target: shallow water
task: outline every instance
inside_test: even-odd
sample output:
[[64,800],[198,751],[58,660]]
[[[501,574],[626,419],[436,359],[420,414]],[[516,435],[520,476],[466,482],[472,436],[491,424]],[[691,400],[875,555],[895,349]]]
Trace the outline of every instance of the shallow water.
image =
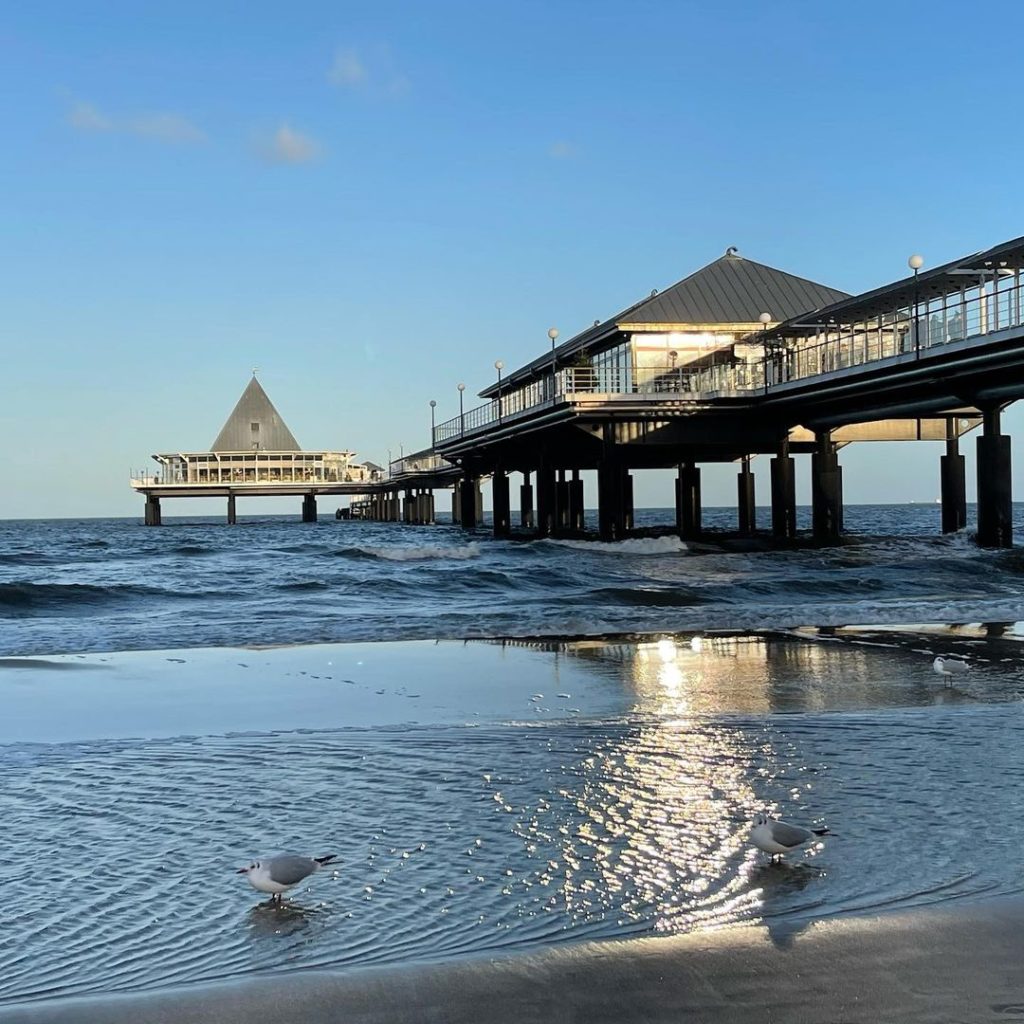
[[[647,537],[612,545],[571,541],[496,541],[484,530],[470,535],[452,526],[423,527],[328,520],[306,525],[284,518],[254,518],[229,527],[218,520],[179,521],[169,518],[161,529],[145,528],[136,520],[0,522],[0,655],[218,645],[637,632],[917,621],[1010,621],[1024,617],[1024,563],[1019,552],[980,551],[965,535],[940,537],[937,506],[850,506],[846,511],[848,543],[842,547],[771,552],[692,550],[674,537]],[[734,526],[734,509],[707,509],[704,522],[710,528]],[[671,522],[670,509],[639,511],[638,526]],[[1019,540],[1024,540],[1024,505],[1016,505]]]
[[[244,974],[328,965],[364,965],[530,948],[560,942],[690,930],[745,920],[765,920],[780,941],[813,918],[1020,891],[1024,855],[1018,809],[1024,770],[1024,662],[1019,641],[969,630],[956,634],[845,633],[813,639],[724,636],[631,643],[416,645],[418,699],[376,686],[390,655],[385,647],[365,676],[354,660],[330,687],[309,679],[310,659],[345,657],[345,649],[220,652],[224,671],[199,651],[75,659],[87,672],[0,663],[0,688],[45,686],[56,736],[68,727],[61,696],[106,678],[104,705],[79,715],[81,741],[27,742],[6,725],[0,748],[5,829],[5,950],[0,1000],[143,988]],[[281,849],[339,855],[338,871],[325,870],[276,910],[232,871],[252,857]],[[243,677],[255,711],[242,733],[223,729],[230,706],[211,706],[219,732],[181,737],[162,713],[193,686],[234,688]],[[749,817],[764,807],[806,824],[826,822],[838,835],[781,866],[769,866],[745,842]],[[152,738],[101,739],[105,707],[114,726],[132,689],[143,689]],[[966,654],[974,669],[951,689],[930,668],[938,651]],[[273,696],[285,685],[283,704],[304,709],[287,731],[275,731]],[[395,650],[394,679],[407,682],[408,659]],[[442,684],[454,675],[473,684],[455,695]]]

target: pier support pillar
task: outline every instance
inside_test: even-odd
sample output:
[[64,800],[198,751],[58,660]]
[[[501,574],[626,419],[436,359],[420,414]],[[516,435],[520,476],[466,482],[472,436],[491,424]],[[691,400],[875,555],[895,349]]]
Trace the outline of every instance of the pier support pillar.
[[584,517],[584,486],[578,470],[574,470],[572,479],[568,483],[568,524],[570,532],[579,533],[583,532],[585,524]]
[[738,531],[741,536],[752,536],[756,530],[755,478],[750,468],[750,456],[743,456],[742,465],[737,480],[738,510]]
[[614,441],[613,425],[606,424],[604,428],[604,449],[598,467],[598,504],[600,537],[602,541],[616,541],[624,538],[627,531],[627,514],[624,487],[628,475]]
[[954,419],[950,418],[947,423],[946,453],[940,457],[941,505],[942,533],[957,532],[966,526],[966,480],[964,456],[959,453],[958,440]]
[[983,435],[977,438],[977,464],[978,544],[987,547],[1012,547],[1011,438],[1000,433],[1000,407],[983,408]]
[[496,468],[492,476],[493,533],[495,537],[508,537],[511,531],[510,496],[509,478],[502,469]]
[[563,534],[570,529],[570,485],[566,478],[565,470],[559,470],[555,496],[555,506],[556,510],[555,523],[555,529],[558,534]]
[[459,509],[460,517],[459,522],[464,529],[475,529],[478,521],[478,478],[466,473],[459,482]]
[[161,525],[161,517],[160,498],[151,495],[147,495],[144,513],[144,523],[148,526],[157,526]]
[[837,541],[843,530],[842,486],[842,470],[839,464],[836,446],[831,439],[829,431],[816,432],[816,449],[812,455],[812,524],[814,539],[824,542]]
[[237,519],[236,514],[236,503],[234,495],[229,495],[227,501],[227,522],[230,526],[236,524]]
[[537,507],[536,520],[538,536],[544,537],[553,536],[555,532],[556,518],[556,483],[555,470],[543,456],[537,470]]
[[521,527],[525,529],[531,529],[535,526],[534,509],[534,494],[533,487],[530,482],[530,474],[524,473],[524,482],[520,488],[520,517]]
[[686,540],[698,538],[702,530],[701,516],[701,493],[700,470],[693,462],[686,462],[679,465],[675,486],[677,531],[681,539]]
[[313,494],[308,494],[303,497],[302,512],[302,522],[307,523],[313,523],[317,522],[317,511],[316,496]]
[[460,524],[461,520],[461,481],[456,481],[453,486],[452,499],[452,520],[453,524]]
[[772,458],[770,463],[772,522],[772,533],[776,539],[793,540],[796,536],[796,505],[795,464],[793,459],[789,454],[789,445],[787,439],[782,442],[778,456]]
[[404,492],[404,499],[402,502],[402,521],[407,524],[411,524],[415,521],[414,510],[414,501],[412,491],[408,489]]

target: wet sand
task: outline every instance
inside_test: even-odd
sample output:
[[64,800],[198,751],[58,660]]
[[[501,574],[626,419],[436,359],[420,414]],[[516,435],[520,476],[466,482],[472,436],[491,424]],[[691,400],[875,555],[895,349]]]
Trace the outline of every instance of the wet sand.
[[819,921],[796,933],[748,925],[677,937],[582,945],[517,956],[434,965],[348,972],[300,972],[186,989],[0,1008],[0,1022],[31,1024],[141,1024],[297,1024],[444,1021],[448,1024],[586,1022],[732,1022],[736,1020],[822,1022],[992,1022],[1024,1019],[1024,900],[989,901],[960,909],[936,908],[865,918]]

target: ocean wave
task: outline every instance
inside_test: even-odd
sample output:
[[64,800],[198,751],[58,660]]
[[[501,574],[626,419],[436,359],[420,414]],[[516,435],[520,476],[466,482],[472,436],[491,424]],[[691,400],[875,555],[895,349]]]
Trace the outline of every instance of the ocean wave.
[[464,545],[448,546],[441,545],[364,547],[358,546],[339,549],[336,554],[343,557],[377,559],[389,561],[410,561],[440,559],[465,560],[478,557],[482,551],[481,545],[475,541]]
[[690,549],[686,543],[676,536],[665,536],[663,537],[631,538],[615,542],[606,542],[582,540],[549,540],[542,542],[560,547],[567,547],[589,552],[617,554],[644,555],[657,555],[688,552]]
[[228,591],[177,591],[141,585],[108,586],[85,584],[34,583],[23,581],[0,584],[0,617],[15,617],[56,613],[61,615],[92,614],[98,607],[114,604],[135,603],[140,599],[209,598],[234,596]]

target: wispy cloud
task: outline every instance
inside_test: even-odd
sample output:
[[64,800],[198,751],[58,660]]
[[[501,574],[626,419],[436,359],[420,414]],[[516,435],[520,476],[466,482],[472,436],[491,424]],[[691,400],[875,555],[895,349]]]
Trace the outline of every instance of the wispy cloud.
[[343,49],[336,52],[333,63],[328,73],[328,78],[331,83],[344,87],[353,87],[363,85],[367,79],[367,71],[364,63],[354,49]]
[[67,115],[68,123],[78,130],[88,132],[105,132],[113,130],[113,125],[109,118],[103,115],[91,104],[78,101],[73,104]]
[[270,139],[265,142],[261,149],[266,158],[275,163],[298,164],[311,162],[319,156],[321,151],[320,145],[310,137],[295,130],[283,122]]
[[205,137],[204,133],[185,117],[174,113],[155,113],[141,116],[127,121],[127,129],[137,135],[168,143],[189,143],[202,141]]
[[409,79],[397,69],[388,47],[379,46],[372,49],[369,57],[350,47],[338,49],[327,74],[328,81],[340,88],[353,90],[358,89],[393,98],[404,96],[410,91]]
[[119,133],[150,139],[169,144],[183,144],[201,142],[207,137],[195,124],[182,115],[170,112],[153,112],[130,116],[117,116],[104,113],[91,103],[74,100],[67,114],[67,121],[75,130],[87,133]]
[[548,152],[550,157],[554,159],[563,160],[570,159],[578,155],[578,146],[568,141],[560,140],[553,143],[549,148]]

